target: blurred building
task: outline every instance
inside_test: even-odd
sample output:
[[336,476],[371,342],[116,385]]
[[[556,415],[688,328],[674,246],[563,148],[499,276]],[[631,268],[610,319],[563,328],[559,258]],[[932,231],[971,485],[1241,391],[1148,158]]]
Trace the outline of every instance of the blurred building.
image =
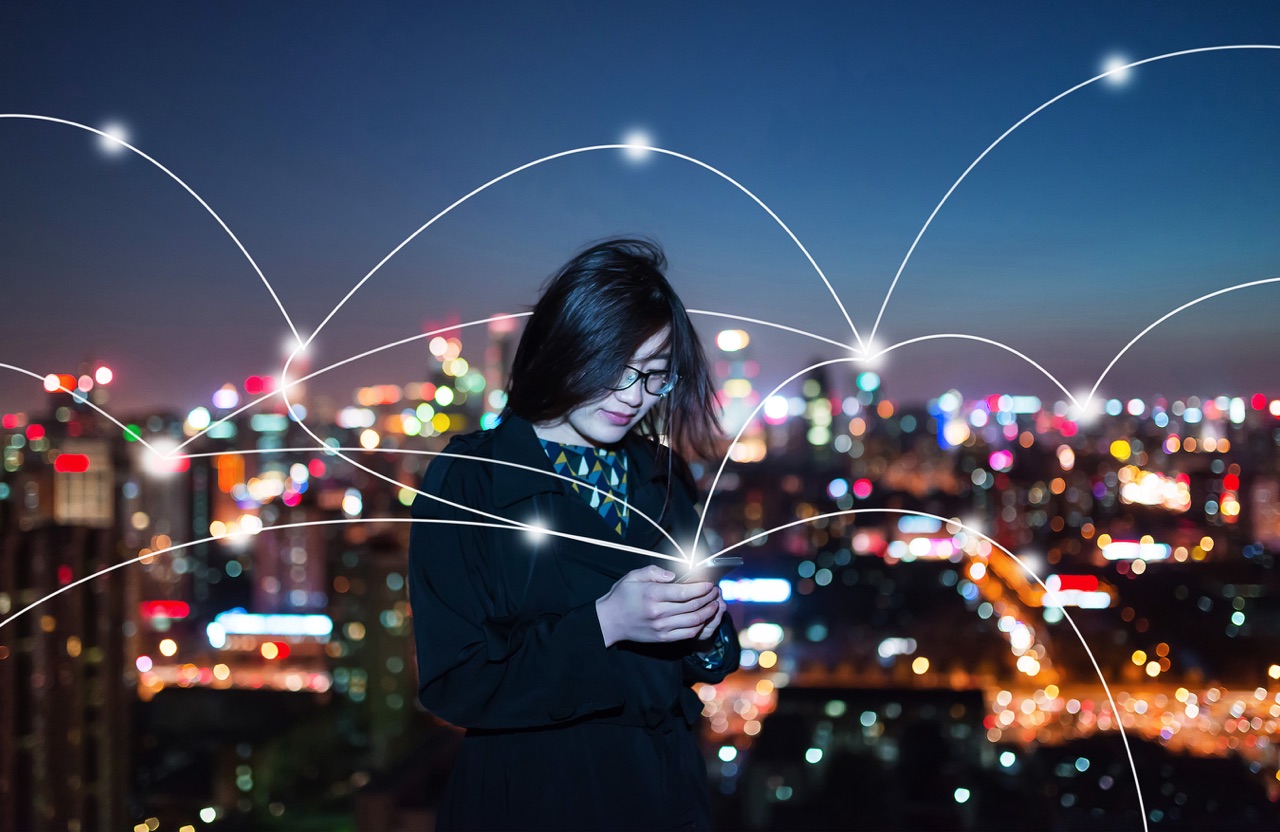
[[[37,418],[4,413],[0,436],[4,451],[4,471],[0,481],[0,598],[0,621],[44,601],[0,629],[0,814],[8,828],[82,830],[126,827],[129,819],[134,692],[128,675],[127,636],[136,631],[137,580],[127,568],[65,590],[74,582],[119,563],[124,553],[119,544],[122,524],[117,482],[126,463],[122,440],[111,439],[101,420],[84,404],[94,380],[87,373],[58,379],[76,393],[51,392],[49,414]],[[106,400],[101,389],[94,401]]]

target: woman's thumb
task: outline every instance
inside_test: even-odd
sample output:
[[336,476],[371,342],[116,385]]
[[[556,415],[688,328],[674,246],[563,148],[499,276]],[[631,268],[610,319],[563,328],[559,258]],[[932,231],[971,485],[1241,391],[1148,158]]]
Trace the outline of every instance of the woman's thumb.
[[656,565],[649,565],[646,569],[645,579],[653,581],[660,581],[665,582],[674,580],[675,574]]

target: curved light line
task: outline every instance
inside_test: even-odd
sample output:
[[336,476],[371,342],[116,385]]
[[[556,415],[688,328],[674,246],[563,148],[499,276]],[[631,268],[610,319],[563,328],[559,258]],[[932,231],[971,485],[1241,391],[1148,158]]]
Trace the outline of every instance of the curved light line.
[[[68,590],[108,573],[148,558],[212,541],[254,536],[267,531],[325,525],[368,523],[434,523],[448,525],[511,529],[508,525],[475,521],[453,520],[430,518],[376,518],[342,518],[281,524],[265,526],[257,532],[232,535],[211,536],[174,545],[114,564],[61,587],[0,621],[0,629],[37,606]],[[535,527],[534,531],[541,533],[632,552],[637,554],[677,561],[681,558],[596,539],[578,536]]]
[[[570,476],[509,461],[448,452],[401,448],[376,448],[370,449],[354,446],[331,446],[326,444],[325,449],[371,453],[441,456],[458,459],[463,459],[520,469],[566,481],[584,487],[604,496],[609,496],[608,492],[587,484]],[[314,454],[322,450],[313,446],[300,447],[270,448],[202,452],[182,455],[185,459],[220,456],[234,454],[272,454],[296,452]],[[622,499],[614,497],[614,502],[626,507],[652,525],[683,554],[683,550],[665,529],[643,511]],[[513,521],[503,518],[510,528],[522,528]],[[402,488],[416,490],[399,482]]]
[[[501,314],[487,318],[444,327],[401,339],[366,351],[342,360],[315,371],[305,376],[291,381],[252,401],[248,402],[192,436],[175,448],[174,453],[199,438],[218,425],[254,406],[277,395],[281,395],[284,389],[304,382],[336,368],[382,351],[414,341],[432,337],[442,333],[477,325],[485,324],[498,320],[511,319],[528,316],[533,313],[521,313]],[[296,356],[296,352],[290,356],[289,362]]]
[[913,338],[890,346],[878,351],[867,360],[874,360],[896,349],[920,342],[939,339],[959,339],[976,341],[997,347],[1011,353],[1027,362],[1053,382],[1077,407],[1082,407],[1069,390],[1055,377],[1037,362],[1019,351],[1007,345],[984,337],[959,333],[940,333]]
[[[321,452],[343,459],[391,483],[455,507],[471,509],[420,491],[365,468],[341,453],[333,453],[334,446],[323,442],[317,447],[299,448],[225,451],[189,454],[177,453],[184,447],[210,430],[260,402],[279,394],[283,395],[283,390],[334,368],[366,356],[410,341],[433,336],[440,333],[497,320],[527,316],[532,313],[515,313],[446,327],[408,338],[354,356],[295,380],[276,390],[238,408],[191,437],[169,452],[160,451],[136,433],[137,441],[163,460],[186,459],[235,453],[284,452],[290,451]],[[515,467],[575,482],[601,494],[606,493],[594,487],[560,474],[509,462],[449,453],[403,449],[370,449],[338,446],[338,450],[390,453],[394,452],[453,456]],[[616,502],[626,506],[652,525],[683,555],[683,549],[665,529],[644,512],[623,500],[615,498]],[[113,416],[86,397],[85,403],[126,432],[128,428]],[[44,377],[27,369],[0,362],[0,368],[11,369],[41,381]],[[494,515],[477,512],[487,517],[496,518],[508,523],[514,528],[535,528]],[[59,384],[59,389],[69,393],[73,392]],[[308,434],[318,439],[311,431],[307,430]],[[285,396],[286,405],[291,409]]]
[[[85,396],[82,402],[127,433],[129,429],[112,415]],[[30,376],[43,382],[46,377],[27,369],[0,361],[0,368],[6,369]],[[140,434],[135,434],[136,440],[146,447],[153,453],[162,458],[168,458],[165,454],[144,440]],[[71,390],[60,384],[58,390],[75,396],[78,391]]]
[[[305,376],[288,382],[286,387],[302,383],[345,365],[392,348],[454,330],[498,321],[528,317],[533,312],[522,312],[496,315],[486,318],[448,326],[400,339],[346,358],[314,371]],[[854,348],[809,332],[763,320],[704,310],[688,310],[692,313],[730,318],[764,325],[790,331],[832,344],[846,350],[854,350]],[[190,437],[175,448],[168,456],[172,455],[214,428],[250,408],[279,394],[280,390],[276,389],[244,404]],[[44,378],[28,371],[23,371],[39,379]]]
[[727,313],[696,309],[688,309],[687,311],[692,314],[724,318],[766,326],[805,336],[815,340],[821,341],[852,352],[860,352],[860,349],[817,334],[785,325],[759,319]]
[[[556,531],[532,524],[525,523],[484,511],[480,509],[451,501],[404,484],[375,470],[332,448],[313,432],[305,420],[295,416],[294,422],[316,442],[319,450],[328,449],[330,453],[372,476],[401,488],[407,488],[416,494],[472,514],[506,523],[511,527],[544,533],[573,540],[596,543],[609,548],[645,555],[650,555],[680,561],[685,559],[652,552],[634,547]],[[305,346],[300,344],[289,356],[282,369],[281,378],[287,378],[289,365]],[[293,408],[287,393],[289,384],[279,390],[287,412],[293,414]]]
[[760,401],[748,416],[726,449],[703,504],[703,509],[689,552],[690,558],[696,560],[697,544],[710,509],[711,502],[716,488],[733,449],[747,428],[756,417],[769,397],[774,395],[792,381],[809,371],[833,364],[866,360],[858,357],[832,359],[808,366],[797,372],[779,384],[768,394],[761,397]]
[[616,149],[649,151],[674,157],[692,163],[713,173],[733,185],[759,205],[787,234],[808,260],[828,289],[860,345],[862,340],[847,311],[825,275],[809,252],[787,225],[779,218],[775,212],[747,188],[725,173],[698,159],[669,149],[637,144],[604,144],[577,148],[552,154],[524,164],[488,181],[457,200],[426,222],[391,251],[350,290],[303,343],[304,348],[315,338],[328,322],[367,280],[371,278],[381,267],[417,236],[457,207],[493,185],[529,168],[560,158],[587,152]]
[[266,277],[240,240],[218,214],[210,207],[206,201],[180,178],[156,159],[124,140],[87,125],[68,120],[41,115],[8,113],[0,115],[0,119],[23,119],[41,121],[65,125],[88,131],[118,144],[131,151],[147,161],[167,175],[193,197],[215,220],[233,241],[262,281],[285,319],[295,339],[301,344],[302,339],[279,297]]
[[934,218],[955,190],[981,161],[1008,136],[1037,114],[1063,98],[1106,77],[1142,65],[1176,57],[1200,53],[1234,50],[1280,50],[1280,45],[1260,44],[1238,44],[1196,48],[1167,53],[1117,66],[1072,87],[1048,100],[1030,112],[1009,128],[985,149],[965,170],[946,192],[941,201],[937,204],[916,236],[895,275],[878,313],[867,342],[873,342],[880,322],[897,282],[925,231],[929,228]]
[[1111,361],[1095,383],[1089,394],[1089,401],[1091,401],[1102,381],[1110,371],[1117,361],[1139,340],[1161,323],[1188,308],[1219,295],[1258,285],[1280,282],[1280,277],[1273,277],[1239,284],[1217,290],[1184,304],[1169,312],[1149,325],[1130,341],[1125,346]]
[[[837,511],[793,521],[754,535],[715,553],[712,557],[718,556],[774,532],[822,519],[865,513],[887,513],[930,517],[950,526],[954,526],[983,539],[1003,552],[1028,574],[1048,593],[1049,589],[1039,576],[1020,559],[997,541],[978,530],[969,528],[956,518],[948,518],[922,511],[882,508],[864,508]],[[1110,702],[1115,719],[1129,762],[1145,831],[1147,827],[1145,805],[1134,759],[1123,724],[1120,711],[1097,661],[1086,640],[1069,613],[1064,609],[1060,608],[1084,648]]]

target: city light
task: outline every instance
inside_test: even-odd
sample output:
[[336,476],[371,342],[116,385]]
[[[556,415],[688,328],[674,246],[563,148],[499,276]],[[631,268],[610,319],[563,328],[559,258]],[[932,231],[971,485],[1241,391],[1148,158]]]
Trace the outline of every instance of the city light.
[[749,625],[740,635],[740,642],[742,646],[757,650],[772,650],[780,644],[784,637],[783,629],[780,625],[770,622],[756,622]]
[[214,393],[212,397],[212,402],[215,408],[222,410],[234,409],[239,403],[239,394],[234,386],[227,384]]
[[734,329],[721,331],[717,334],[716,341],[717,347],[724,352],[734,352],[742,350],[749,344],[750,340],[749,334],[742,330]]
[[242,607],[218,613],[213,621],[224,635],[308,636],[317,638],[326,637],[332,632],[333,623],[329,616],[321,614],[268,614],[248,613]]
[[1169,559],[1171,552],[1171,547],[1167,544],[1161,544],[1150,542],[1145,543],[1137,541],[1111,541],[1101,547],[1103,556],[1108,560],[1134,560],[1155,561]]
[[784,603],[791,598],[792,588],[790,582],[785,579],[774,578],[740,579],[724,579],[719,584],[723,598],[727,602],[770,604]]

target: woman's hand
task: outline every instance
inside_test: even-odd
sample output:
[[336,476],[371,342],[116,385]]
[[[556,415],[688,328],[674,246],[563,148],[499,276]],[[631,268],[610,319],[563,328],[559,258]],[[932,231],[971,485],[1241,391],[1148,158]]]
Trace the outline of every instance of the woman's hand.
[[673,583],[675,574],[654,565],[629,572],[616,582],[609,592],[596,601],[596,607],[606,647],[621,641],[650,642],[669,642],[708,637],[719,623],[725,608],[717,585],[709,582]]
[[714,634],[721,622],[723,615],[727,609],[727,604],[720,595],[719,589],[717,585],[716,590],[716,599],[718,608],[714,616],[703,628],[696,637],[697,640],[702,641],[710,639]]

